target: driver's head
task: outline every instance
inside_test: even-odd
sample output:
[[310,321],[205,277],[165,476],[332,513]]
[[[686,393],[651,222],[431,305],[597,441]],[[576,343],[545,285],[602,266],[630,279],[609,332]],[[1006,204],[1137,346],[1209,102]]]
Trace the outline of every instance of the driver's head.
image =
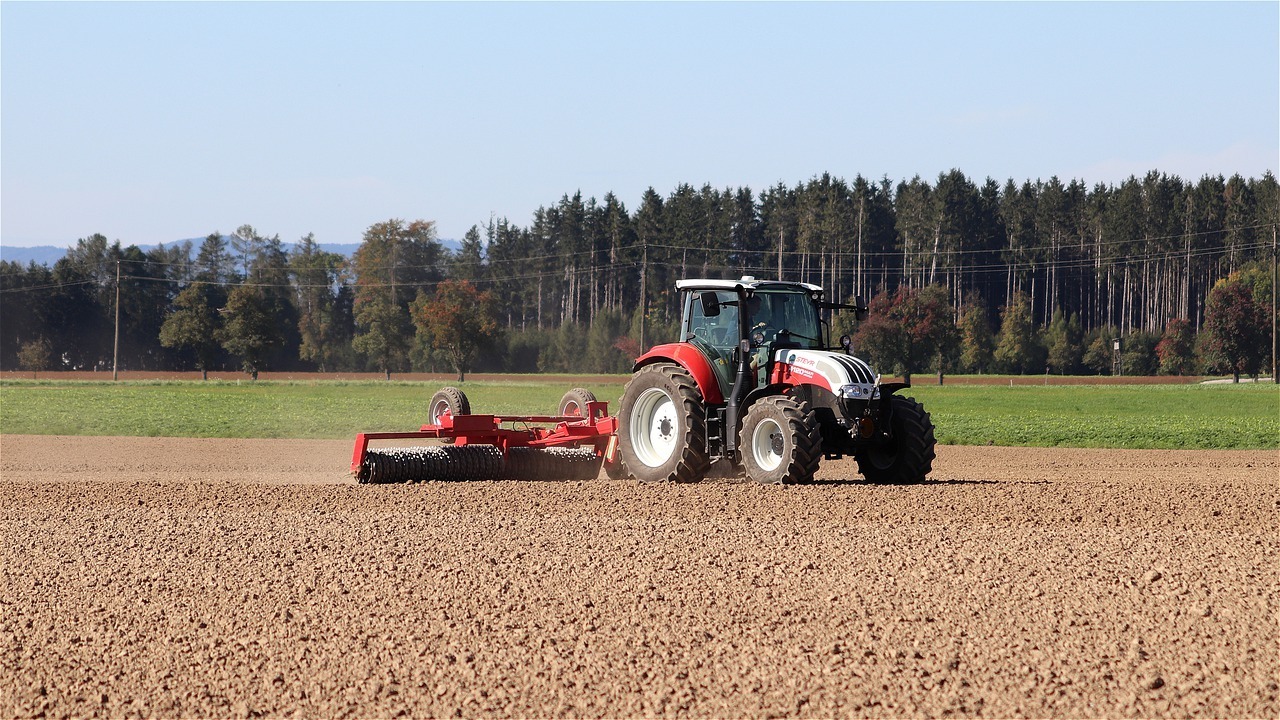
[[749,315],[749,317],[754,318],[759,314],[762,306],[762,300],[760,296],[756,295],[752,295],[747,300],[747,308]]

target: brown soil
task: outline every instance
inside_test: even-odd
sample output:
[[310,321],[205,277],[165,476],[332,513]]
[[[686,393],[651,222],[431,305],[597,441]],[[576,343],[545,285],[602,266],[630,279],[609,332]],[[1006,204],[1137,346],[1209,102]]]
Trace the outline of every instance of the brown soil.
[[818,486],[767,487],[722,480],[693,485],[645,485],[623,482],[354,485],[345,475],[351,447],[345,442],[28,437],[0,437],[0,716],[549,716],[844,717],[848,716],[1277,717],[1280,460],[1276,452],[1118,451],[942,447],[931,483],[899,488],[861,484],[850,461],[824,463]]

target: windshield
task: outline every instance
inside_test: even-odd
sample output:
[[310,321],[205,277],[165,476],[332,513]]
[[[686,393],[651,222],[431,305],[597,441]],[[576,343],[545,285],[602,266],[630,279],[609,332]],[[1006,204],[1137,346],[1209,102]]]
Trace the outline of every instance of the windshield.
[[790,333],[791,340],[804,349],[822,349],[822,333],[816,308],[807,293],[795,291],[780,291],[765,290],[756,292],[748,302],[750,313],[750,328],[764,330],[767,340],[773,341],[776,333],[784,330]]

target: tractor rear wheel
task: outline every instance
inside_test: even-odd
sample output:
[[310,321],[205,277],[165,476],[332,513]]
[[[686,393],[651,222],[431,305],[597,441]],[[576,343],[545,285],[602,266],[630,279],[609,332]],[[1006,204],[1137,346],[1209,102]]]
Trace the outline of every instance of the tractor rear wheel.
[[597,400],[596,396],[589,390],[584,388],[572,388],[562,397],[558,405],[556,415],[564,416],[586,417],[588,404]]
[[742,465],[748,478],[757,482],[769,484],[791,484],[811,482],[822,457],[821,429],[807,403],[780,395],[761,398],[750,406],[743,420],[739,443]]
[[913,398],[893,395],[891,410],[891,439],[885,443],[866,445],[855,454],[860,473],[871,482],[879,484],[905,484],[923,482],[932,469],[932,461],[936,457],[934,428],[929,413]]
[[642,482],[662,481],[696,482],[704,476],[709,465],[706,449],[706,409],[702,397],[689,373],[677,364],[658,363],[641,368],[627,384],[620,405],[618,435],[625,470]]
[[[467,415],[471,414],[469,401],[464,392],[456,387],[445,387],[438,391],[432,398],[429,405],[428,424],[439,425],[439,418],[443,415],[447,414],[454,417],[461,415]],[[449,444],[454,443],[455,439],[450,437],[441,438],[442,443]]]

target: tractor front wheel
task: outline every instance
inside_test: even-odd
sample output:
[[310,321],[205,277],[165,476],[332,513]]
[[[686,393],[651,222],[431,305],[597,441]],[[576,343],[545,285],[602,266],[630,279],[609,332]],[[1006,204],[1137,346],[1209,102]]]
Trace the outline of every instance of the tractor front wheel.
[[749,480],[770,484],[811,482],[822,457],[822,442],[820,428],[807,403],[780,395],[762,398],[751,405],[743,420],[739,443],[742,465]]
[[620,405],[618,435],[624,468],[640,481],[649,482],[663,481],[692,482],[700,480],[706,472],[709,462],[706,452],[706,409],[702,397],[689,373],[678,365],[662,363],[642,367],[627,384]]
[[905,484],[923,482],[932,469],[936,443],[933,426],[929,413],[913,398],[894,395],[892,399],[890,427],[892,436],[888,441],[863,447],[856,454],[859,470],[868,481],[879,484]]

